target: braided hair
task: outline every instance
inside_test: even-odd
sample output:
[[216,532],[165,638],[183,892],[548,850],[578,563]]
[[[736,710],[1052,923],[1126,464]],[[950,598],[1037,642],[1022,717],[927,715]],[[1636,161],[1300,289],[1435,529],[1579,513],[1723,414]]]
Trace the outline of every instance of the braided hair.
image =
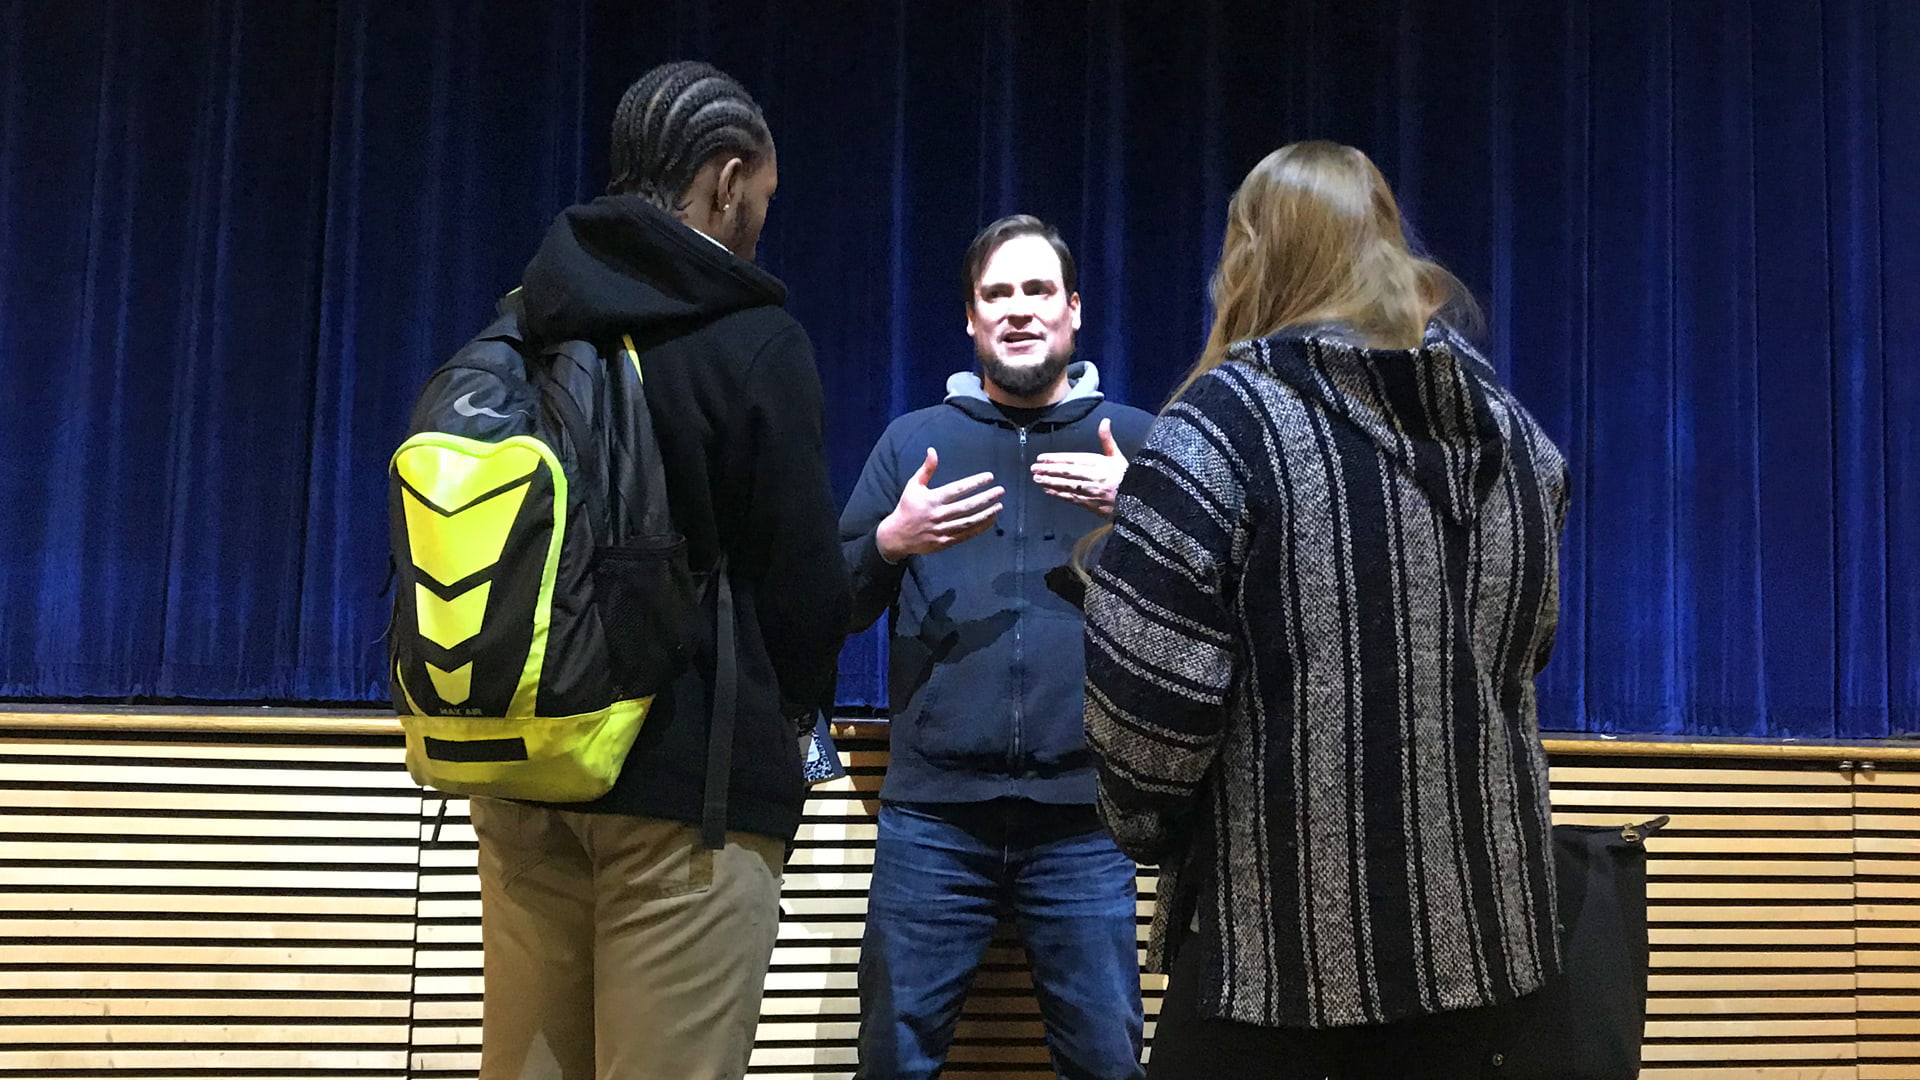
[[692,60],[662,64],[643,75],[627,89],[617,108],[612,127],[610,194],[634,194],[671,213],[682,208],[682,197],[700,168],[718,154],[739,157],[751,169],[772,146],[771,136],[759,106],[736,80],[709,64]]

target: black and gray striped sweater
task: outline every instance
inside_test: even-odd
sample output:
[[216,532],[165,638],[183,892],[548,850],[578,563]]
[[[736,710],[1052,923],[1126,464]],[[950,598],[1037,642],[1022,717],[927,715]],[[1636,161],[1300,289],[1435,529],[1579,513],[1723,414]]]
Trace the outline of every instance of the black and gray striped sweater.
[[1436,321],[1419,350],[1366,350],[1326,327],[1243,344],[1159,418],[1121,486],[1115,526],[1099,560],[1087,600],[1087,730],[1099,767],[1100,809],[1124,851],[1163,869],[1148,964],[1163,971],[1173,949],[1201,948],[1201,1012],[1268,1026],[1331,1027],[1379,1023],[1514,999],[1559,970],[1546,767],[1537,732],[1534,681],[1552,646],[1558,602],[1557,550],[1567,501],[1564,458],[1468,343]]

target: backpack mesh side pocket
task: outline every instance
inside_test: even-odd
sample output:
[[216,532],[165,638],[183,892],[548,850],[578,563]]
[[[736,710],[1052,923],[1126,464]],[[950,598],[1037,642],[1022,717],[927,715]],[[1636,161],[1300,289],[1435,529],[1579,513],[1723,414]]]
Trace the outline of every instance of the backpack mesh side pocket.
[[613,682],[622,699],[655,695],[690,664],[689,631],[696,614],[695,593],[687,563],[685,538],[677,533],[638,537],[620,544],[595,548],[592,572],[595,604],[604,633]]

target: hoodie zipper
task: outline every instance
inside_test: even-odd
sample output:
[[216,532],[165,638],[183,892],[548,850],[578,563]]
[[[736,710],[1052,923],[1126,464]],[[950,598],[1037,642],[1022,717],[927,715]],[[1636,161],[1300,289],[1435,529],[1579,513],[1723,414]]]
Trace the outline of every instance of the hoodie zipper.
[[[1027,500],[1025,487],[1021,485],[1016,522],[1016,560],[1014,580],[1019,591],[1015,601],[1021,606],[1014,622],[1014,670],[1016,682],[1013,709],[1013,756],[1010,765],[1017,777],[1022,757],[1023,709],[1025,690],[1024,652],[1022,626],[1027,615],[1026,597],[1024,592],[1027,530]],[[1026,475],[1028,468],[1027,454],[1028,427],[1018,427],[1021,474]]]

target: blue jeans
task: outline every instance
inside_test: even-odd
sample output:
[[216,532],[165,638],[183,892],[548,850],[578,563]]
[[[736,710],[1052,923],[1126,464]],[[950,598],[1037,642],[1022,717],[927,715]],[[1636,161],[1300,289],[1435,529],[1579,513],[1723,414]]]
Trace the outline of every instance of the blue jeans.
[[982,803],[950,804],[883,803],[879,816],[874,870],[859,971],[860,1023],[858,1077],[876,1080],[935,1077],[941,1072],[968,987],[1001,918],[1011,914],[1029,955],[1047,1042],[1056,1072],[1071,1080],[1133,1080],[1140,1077],[1143,1022],[1136,940],[1135,864],[1118,850],[1090,806],[1058,806],[1011,798]]

